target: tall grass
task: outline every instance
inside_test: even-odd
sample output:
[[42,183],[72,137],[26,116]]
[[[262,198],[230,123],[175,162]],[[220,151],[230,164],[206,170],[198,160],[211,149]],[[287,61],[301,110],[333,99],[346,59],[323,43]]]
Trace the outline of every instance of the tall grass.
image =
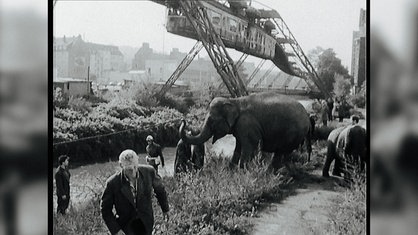
[[[164,177],[163,179],[168,195],[170,207],[170,218],[168,222],[163,221],[161,210],[155,198],[153,200],[155,220],[155,234],[248,234],[252,228],[251,217],[256,216],[258,211],[267,205],[267,202],[279,200],[288,194],[290,190],[284,190],[289,182],[289,178],[280,174],[276,175],[266,172],[267,165],[261,161],[259,156],[245,169],[229,169],[229,159],[209,154],[205,167],[200,171],[182,174],[174,177]],[[102,219],[99,207],[100,195],[96,193],[88,204],[80,209],[72,208],[65,217],[54,213],[54,234],[105,234],[107,230]],[[105,179],[113,172],[100,172],[93,177]],[[102,183],[95,182],[97,187]]]
[[361,174],[355,171],[352,175],[354,175],[350,183],[349,187],[347,187],[341,197],[336,199],[333,207],[330,211],[330,216],[332,223],[329,230],[333,234],[366,234],[366,189],[366,182],[364,174]]

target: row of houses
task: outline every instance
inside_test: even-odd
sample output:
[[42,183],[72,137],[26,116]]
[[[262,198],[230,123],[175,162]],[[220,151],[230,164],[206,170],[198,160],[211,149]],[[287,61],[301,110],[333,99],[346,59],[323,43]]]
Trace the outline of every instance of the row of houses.
[[105,77],[109,77],[109,74],[113,71],[122,71],[126,70],[126,65],[124,61],[124,57],[119,48],[115,46],[92,43],[83,41],[80,35],[76,37],[70,37],[54,38],[53,43],[53,62],[54,68],[57,72],[57,77],[68,77],[80,79],[86,78],[88,76],[93,80],[97,78]]
[[[143,82],[163,85],[180,64],[188,53],[180,52],[177,48],[173,48],[169,54],[156,53],[149,45],[149,43],[143,43],[134,56],[132,63],[129,67],[124,61],[124,56],[117,46],[104,45],[95,43],[85,42],[80,35],[76,37],[70,37],[54,38],[54,83],[59,87],[68,87],[61,90],[70,95],[79,95],[90,90],[103,90],[120,91],[125,84],[130,84],[136,82]],[[181,75],[177,82],[175,87],[171,90],[174,94],[176,89],[182,90],[186,87],[193,89],[200,89],[206,85],[211,85],[217,87],[222,81],[211,60],[207,58],[200,58],[198,55]],[[290,76],[278,71],[272,73],[258,85],[271,88],[285,86],[289,89],[306,89],[306,83],[299,78],[294,77],[289,80]],[[245,81],[255,69],[254,63],[244,62],[239,71],[241,76]],[[264,76],[265,71],[261,70],[249,85],[252,86]]]

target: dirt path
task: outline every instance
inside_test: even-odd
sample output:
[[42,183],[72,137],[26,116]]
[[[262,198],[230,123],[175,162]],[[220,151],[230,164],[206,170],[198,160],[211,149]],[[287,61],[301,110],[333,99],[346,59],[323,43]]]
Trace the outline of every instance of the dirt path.
[[324,234],[330,224],[329,213],[329,209],[334,204],[334,199],[342,196],[342,190],[340,186],[342,183],[342,179],[334,177],[324,178],[320,175],[322,171],[316,170],[308,174],[307,178],[297,181],[297,184],[294,195],[288,197],[280,203],[273,203],[268,208],[261,212],[256,220],[253,235],[309,234]]

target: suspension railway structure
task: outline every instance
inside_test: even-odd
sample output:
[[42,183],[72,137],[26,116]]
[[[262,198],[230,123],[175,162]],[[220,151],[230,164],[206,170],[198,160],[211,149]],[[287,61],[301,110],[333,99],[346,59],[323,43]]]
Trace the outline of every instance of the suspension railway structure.
[[[197,40],[195,44],[163,86],[157,96],[161,97],[167,92],[204,46],[223,82],[222,86],[225,86],[232,97],[238,97],[248,95],[248,85],[254,77],[266,60],[272,61],[275,66],[288,75],[284,85],[290,82],[292,76],[300,77],[307,83],[309,92],[319,94],[326,98],[331,97],[325,86],[285,22],[277,11],[273,9],[257,9],[251,6],[251,0],[150,0],[156,3],[166,6],[168,10],[166,28],[168,32]],[[249,54],[262,59],[247,81],[243,81],[236,70],[244,61]],[[243,53],[238,61],[234,62],[229,55],[226,48],[231,48]],[[268,74],[261,76],[259,81],[255,83],[254,88],[258,87]],[[266,73],[271,72],[272,66]]]
[[[277,11],[268,7],[268,9],[257,9],[251,6],[252,0],[149,0],[156,3],[167,7],[168,11],[166,26],[168,32],[181,36],[198,40],[166,82],[156,96],[161,99],[204,46],[223,82],[219,88],[225,86],[232,97],[249,95],[248,86],[265,62],[270,59],[277,68],[289,75],[282,86],[286,92],[286,85],[291,81],[293,76],[302,78],[308,86],[308,92],[327,98],[331,97],[325,86],[285,22]],[[237,71],[249,54],[262,59],[250,76],[246,81],[242,80]],[[260,91],[259,86],[268,76],[274,66],[271,66],[254,85],[252,91]],[[234,62],[227,52],[226,48],[234,49],[243,53],[238,61]],[[58,0],[53,1],[54,6]]]

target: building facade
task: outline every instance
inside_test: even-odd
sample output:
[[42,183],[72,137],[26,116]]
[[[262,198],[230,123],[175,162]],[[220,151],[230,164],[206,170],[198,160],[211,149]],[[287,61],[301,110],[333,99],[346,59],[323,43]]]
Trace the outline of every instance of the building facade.
[[87,80],[88,75],[90,80],[95,80],[101,78],[109,79],[112,71],[123,71],[126,67],[123,60],[123,55],[116,46],[105,45],[93,43],[88,43],[83,41],[80,35],[76,37],[70,37],[54,38],[53,47],[54,67],[57,71],[57,77],[67,77]]
[[364,9],[360,9],[359,26],[359,31],[353,31],[352,51],[351,74],[353,78],[353,94],[357,94],[365,81],[366,75],[366,20],[367,22],[366,16],[366,12]]

